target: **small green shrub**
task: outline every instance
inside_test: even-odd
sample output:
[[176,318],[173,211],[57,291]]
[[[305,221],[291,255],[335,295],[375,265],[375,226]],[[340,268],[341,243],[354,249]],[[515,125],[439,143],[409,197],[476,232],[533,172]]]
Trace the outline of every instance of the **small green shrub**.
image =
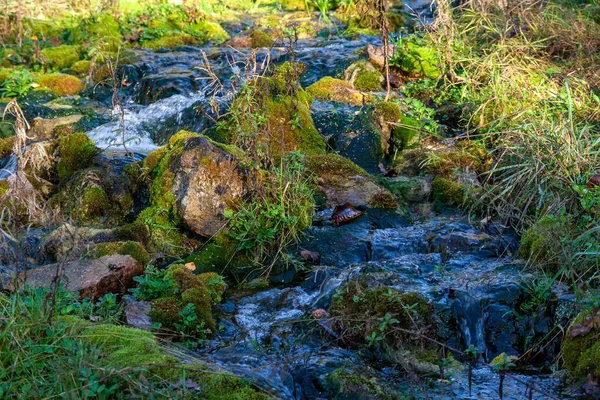
[[151,264],[146,269],[144,275],[134,277],[133,280],[137,283],[137,287],[130,289],[129,290],[137,300],[144,301],[148,301],[164,297],[168,297],[173,295],[176,293],[177,289],[174,279],[165,276],[165,270],[159,270]]
[[3,81],[0,85],[0,94],[4,97],[20,97],[25,95],[34,88],[33,79],[29,74],[28,70],[20,69],[16,69],[11,71],[6,80]]

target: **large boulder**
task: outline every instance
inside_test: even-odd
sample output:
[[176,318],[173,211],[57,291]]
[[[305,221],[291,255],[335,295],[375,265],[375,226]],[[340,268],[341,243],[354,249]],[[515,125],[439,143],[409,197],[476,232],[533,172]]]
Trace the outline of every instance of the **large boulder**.
[[51,264],[32,269],[19,276],[21,281],[31,287],[47,287],[52,285],[58,275],[59,279],[65,286],[67,290],[78,292],[82,298],[98,298],[108,293],[125,294],[133,284],[133,278],[143,273],[145,267],[129,255],[112,255],[93,260],[85,259],[63,264]]
[[218,233],[226,221],[223,212],[241,199],[245,191],[245,177],[239,165],[239,161],[230,154],[211,143],[205,137],[196,137],[188,140],[181,156],[174,166],[175,176],[172,189],[176,202],[179,214],[186,226],[196,233],[202,236],[211,237]]

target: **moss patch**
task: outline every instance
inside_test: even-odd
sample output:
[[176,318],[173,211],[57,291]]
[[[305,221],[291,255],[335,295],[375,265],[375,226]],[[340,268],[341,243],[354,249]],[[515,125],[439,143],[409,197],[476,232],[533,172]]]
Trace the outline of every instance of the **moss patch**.
[[532,262],[556,267],[560,267],[560,259],[557,255],[557,250],[562,247],[561,242],[567,232],[572,232],[572,227],[569,218],[549,215],[543,217],[524,232],[521,238],[521,245],[519,251],[520,256]]
[[350,175],[354,176],[356,175],[366,177],[368,173],[350,160],[334,153],[330,153],[323,155],[314,155],[306,157],[306,165],[309,170],[319,176],[326,177],[333,175]]
[[109,206],[109,200],[103,188],[95,186],[84,191],[82,198],[81,207],[80,212],[83,219],[92,219],[97,217],[101,217],[105,213]]
[[266,33],[260,30],[255,30],[250,34],[251,42],[251,47],[253,48],[272,47],[276,42]]
[[331,101],[354,105],[364,105],[372,102],[373,98],[358,91],[354,90],[349,82],[327,76],[314,83],[306,88],[306,91],[315,98],[320,100]]
[[[600,329],[596,328],[590,331],[586,336],[579,336],[573,339],[568,334],[564,340],[562,350],[564,365],[575,377],[584,377],[590,373],[596,376],[600,376]],[[584,312],[577,317],[573,322],[574,325],[580,323],[588,316],[589,312]]]
[[432,186],[434,203],[441,207],[444,205],[450,205],[461,206],[465,201],[465,191],[461,185],[453,181],[443,177],[438,177],[432,182]]
[[91,62],[88,60],[81,60],[76,62],[71,66],[70,71],[71,73],[79,76],[83,76],[89,74],[91,66]]
[[93,245],[90,249],[90,256],[94,258],[99,258],[104,256],[117,254],[122,255],[129,255],[143,265],[147,265],[150,261],[150,257],[148,253],[140,243],[132,241],[127,241],[125,242],[112,242],[100,243]]
[[15,139],[14,135],[13,137],[6,138],[4,139],[0,138],[0,158],[3,158],[11,154],[14,145]]
[[58,177],[62,179],[69,177],[75,172],[79,170],[90,166],[94,157],[98,154],[98,150],[95,146],[94,142],[85,134],[77,133],[62,138],[59,143],[58,150],[60,159],[56,166]]
[[354,83],[354,87],[359,90],[364,91],[378,91],[382,89],[383,75],[377,71],[363,71],[358,74]]
[[61,70],[67,68],[71,66],[79,60],[79,54],[77,49],[75,46],[67,45],[61,45],[61,46],[42,49],[41,53],[44,59],[45,63],[50,69],[55,70]]
[[35,78],[35,83],[39,84],[40,88],[49,90],[60,96],[73,95],[78,93],[85,87],[82,81],[76,77],[71,75],[56,73],[51,74],[41,75]]

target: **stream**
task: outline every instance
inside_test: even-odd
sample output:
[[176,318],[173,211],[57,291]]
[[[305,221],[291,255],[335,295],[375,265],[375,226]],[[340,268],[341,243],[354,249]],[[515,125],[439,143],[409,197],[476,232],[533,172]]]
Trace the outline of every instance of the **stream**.
[[[333,226],[328,220],[334,209],[321,207],[299,248],[319,252],[322,261],[304,276],[292,270],[273,276],[269,287],[235,291],[218,306],[220,331],[199,350],[190,354],[248,379],[262,389],[281,399],[317,399],[328,385],[324,377],[340,368],[366,375],[389,386],[402,395],[434,399],[498,399],[499,375],[486,365],[500,354],[521,355],[526,341],[538,339],[550,333],[557,322],[556,308],[571,306],[573,299],[564,288],[556,287],[551,299],[534,315],[518,315],[514,311],[529,298],[524,283],[534,279],[524,271],[524,262],[515,258],[519,238],[512,232],[467,219],[457,211],[444,213],[423,212],[421,203],[414,202],[405,214],[369,209],[360,218],[341,226]],[[124,151],[123,141],[130,152],[147,154],[167,142],[169,137],[181,129],[199,132],[213,125],[209,102],[208,83],[199,67],[206,56],[212,70],[228,87],[227,79],[236,72],[236,64],[230,62],[236,53],[248,51],[221,47],[199,47],[188,46],[169,51],[136,50],[138,62],[120,71],[125,82],[133,83],[122,90],[123,123],[120,112],[113,112],[108,93],[100,91],[88,94],[102,105],[109,121],[86,132],[99,148],[111,153]],[[366,275],[375,282],[406,293],[419,293],[432,302],[440,322],[441,337],[448,346],[461,350],[476,348],[480,362],[473,367],[473,393],[469,394],[466,363],[453,369],[441,380],[435,368],[418,376],[408,374],[400,366],[390,365],[343,344],[327,333],[310,315],[315,309],[328,309],[337,290],[350,280]],[[333,36],[299,40],[295,47],[295,59],[309,66],[301,85],[306,86],[325,76],[340,76],[349,65],[361,58],[357,51],[368,45],[381,45],[380,38],[364,36],[352,39]],[[559,350],[555,341],[532,359],[532,371],[521,371],[513,375],[525,382],[533,381],[538,389],[529,398],[525,385],[508,378],[504,385],[504,399],[547,399],[546,391],[560,398],[560,380],[538,372],[540,367],[552,362]],[[316,126],[324,137],[336,137],[359,112],[359,108],[333,103],[314,102],[313,111]],[[289,56],[285,48],[274,48],[268,57],[273,64],[285,61]],[[429,2],[409,1],[409,5],[426,20]],[[9,160],[0,173],[0,179],[10,173],[15,161]],[[216,96],[217,102],[225,108],[232,95]],[[339,124],[325,124],[331,119],[329,112],[341,118]],[[372,173],[375,166],[361,165],[361,158],[353,160]],[[266,60],[267,51],[258,51],[258,61]],[[233,36],[242,29],[238,27],[228,32]]]

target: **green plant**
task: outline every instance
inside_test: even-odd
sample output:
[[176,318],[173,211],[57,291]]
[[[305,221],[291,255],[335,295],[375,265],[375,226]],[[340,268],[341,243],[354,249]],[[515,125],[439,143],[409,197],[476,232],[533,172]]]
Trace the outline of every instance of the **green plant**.
[[22,69],[14,69],[10,74],[6,80],[0,85],[0,94],[5,97],[20,97],[25,95],[31,90],[35,87],[34,80],[29,74],[28,70]]
[[298,240],[301,232],[311,224],[314,205],[312,178],[307,178],[307,172],[303,162],[304,157],[301,153],[292,152],[282,158],[279,166],[274,168],[271,177],[271,182],[262,193],[257,193],[257,197],[251,201],[245,201],[234,210],[226,210],[225,215],[229,221],[229,229],[228,234],[238,242],[238,251],[243,251],[250,255],[257,264],[263,263],[267,260],[283,256],[285,247]]
[[201,339],[205,338],[207,331],[204,321],[200,321],[196,312],[196,308],[194,304],[188,303],[179,313],[180,321],[175,324],[175,328],[179,330],[182,335],[192,336]]
[[147,301],[152,300],[173,295],[176,291],[175,281],[169,277],[165,277],[165,270],[159,270],[151,264],[146,269],[144,275],[138,276],[133,278],[138,285],[136,287],[128,290],[135,296],[136,300]]

